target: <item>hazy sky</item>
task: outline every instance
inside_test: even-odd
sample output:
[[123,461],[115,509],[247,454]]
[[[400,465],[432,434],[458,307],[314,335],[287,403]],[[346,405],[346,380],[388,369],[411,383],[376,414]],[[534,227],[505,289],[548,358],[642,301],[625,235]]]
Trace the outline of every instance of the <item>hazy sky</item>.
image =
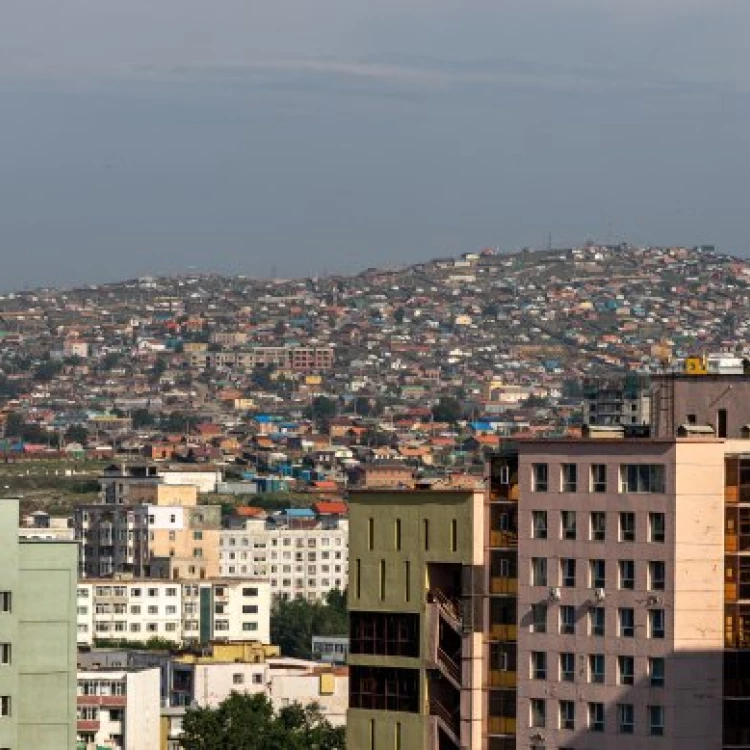
[[197,268],[264,276],[345,270],[417,260],[489,245],[544,245],[549,231],[559,245],[593,238],[658,243],[715,243],[736,253],[750,251],[748,184],[750,177],[750,2],[744,0],[67,0],[0,0],[0,287],[75,283]]

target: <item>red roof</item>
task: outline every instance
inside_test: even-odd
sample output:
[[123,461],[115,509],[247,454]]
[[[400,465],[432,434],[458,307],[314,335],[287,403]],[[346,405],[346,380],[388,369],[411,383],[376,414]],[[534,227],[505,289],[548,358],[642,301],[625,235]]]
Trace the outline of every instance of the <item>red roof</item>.
[[265,511],[263,509],[251,506],[240,506],[235,509],[236,515],[244,517],[257,517],[265,514]]
[[331,501],[319,501],[314,504],[313,507],[316,513],[320,515],[348,515],[348,507],[345,502]]
[[312,488],[320,490],[333,490],[337,489],[337,485],[335,481],[329,480],[320,480],[312,482]]

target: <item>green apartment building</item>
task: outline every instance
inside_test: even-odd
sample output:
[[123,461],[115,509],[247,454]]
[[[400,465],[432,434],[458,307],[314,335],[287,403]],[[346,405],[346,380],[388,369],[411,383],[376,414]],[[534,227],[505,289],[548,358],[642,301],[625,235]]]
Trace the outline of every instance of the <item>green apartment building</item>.
[[76,737],[76,612],[77,546],[75,542],[42,541],[18,539],[19,503],[17,499],[1,499],[0,508],[0,750],[25,750],[48,748],[56,750],[74,750]]

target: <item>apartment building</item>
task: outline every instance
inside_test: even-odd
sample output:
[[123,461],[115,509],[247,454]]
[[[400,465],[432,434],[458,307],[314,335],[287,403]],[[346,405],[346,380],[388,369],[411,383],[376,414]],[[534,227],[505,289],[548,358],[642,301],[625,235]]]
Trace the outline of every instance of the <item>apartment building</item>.
[[206,644],[212,640],[241,641],[252,639],[267,643],[270,639],[271,588],[267,580],[245,579],[219,579],[188,582],[147,578],[132,580],[110,579],[88,579],[79,581],[77,592],[77,622],[78,644],[91,646],[97,641],[111,641],[124,640],[144,643],[153,638],[160,638],[181,644],[196,643]]
[[[76,538],[80,543],[79,572],[81,577],[104,577],[128,574],[138,577],[167,577],[175,579],[196,579],[217,577],[219,573],[219,536],[221,524],[221,512],[218,506],[198,505],[198,491],[200,486],[214,475],[212,471],[205,472],[205,477],[199,472],[165,472],[155,465],[111,466],[100,478],[102,502],[77,506],[74,515]],[[193,475],[193,483],[181,481]]]
[[15,750],[44,747],[71,750],[75,747],[75,676],[76,672],[75,615],[76,545],[69,541],[18,539],[19,500],[6,498],[0,501],[0,566],[3,572],[0,588],[0,747]]
[[241,350],[201,351],[188,353],[188,359],[191,369],[224,369],[251,370],[258,366],[270,366],[297,372],[316,372],[330,370],[334,364],[335,356],[333,347],[327,346],[308,347],[296,346],[283,346],[279,347],[255,347]]
[[331,589],[346,589],[348,570],[348,546],[349,524],[344,503],[337,503],[338,513],[316,513],[307,509],[292,509],[273,515],[252,517],[238,516],[232,517],[220,535],[220,574],[227,578],[252,576],[270,579],[272,594],[287,598],[303,597],[312,601],[322,599]]
[[349,603],[350,615],[350,705],[347,724],[347,746],[359,750],[379,748],[484,748],[483,720],[485,713],[482,668],[485,650],[481,610],[484,576],[485,493],[471,490],[443,491],[416,490],[390,491],[361,490],[351,495]]
[[97,668],[80,670],[77,676],[77,737],[79,750],[97,750],[104,747],[113,750],[160,750],[160,672],[159,668],[133,669],[118,669]]

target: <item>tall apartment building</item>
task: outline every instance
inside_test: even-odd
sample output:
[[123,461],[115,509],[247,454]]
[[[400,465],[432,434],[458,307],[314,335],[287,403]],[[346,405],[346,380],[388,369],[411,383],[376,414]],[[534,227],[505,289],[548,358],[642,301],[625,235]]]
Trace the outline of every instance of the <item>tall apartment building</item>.
[[77,750],[98,750],[103,747],[113,750],[161,750],[160,723],[160,672],[159,668],[129,669],[88,668],[80,670],[77,675]]
[[0,586],[0,747],[15,750],[30,748],[57,748],[71,750],[75,747],[75,686],[76,664],[75,619],[76,545],[69,541],[43,541],[18,539],[19,502],[15,499],[2,499],[0,503],[0,567],[3,571]]
[[334,348],[330,346],[315,346],[311,347],[293,346],[281,346],[279,347],[254,347],[241,350],[203,351],[190,352],[188,356],[190,367],[196,369],[224,369],[251,370],[258,366],[272,366],[299,372],[317,372],[332,369],[334,362]]
[[584,408],[584,422],[591,425],[608,426],[618,425],[627,426],[651,424],[651,403],[650,382],[648,376],[630,373],[618,377],[614,376],[591,378],[586,379],[583,384]]
[[91,645],[96,641],[124,640],[145,642],[156,637],[182,644],[194,643],[207,644],[211,641],[245,641],[252,638],[267,644],[270,640],[270,626],[271,590],[268,580],[220,579],[185,582],[149,579],[136,580],[86,579],[79,582],[77,592],[77,622],[78,644]]
[[272,593],[287,599],[301,596],[312,601],[321,599],[332,589],[343,589],[347,586],[348,564],[348,535],[349,523],[344,514],[346,505],[342,505],[343,512],[332,514],[315,514],[306,510],[291,509],[285,512],[268,516],[250,517],[236,516],[229,520],[229,527],[220,533],[220,574],[227,578],[251,576],[270,579]]
[[387,492],[362,490],[351,495],[349,603],[350,611],[350,707],[347,724],[347,746],[356,750],[380,748],[483,748],[482,722],[485,712],[482,669],[485,647],[481,612],[484,572],[485,497],[480,490]]
[[81,577],[104,577],[128,574],[138,577],[166,577],[176,579],[196,579],[217,577],[219,573],[219,538],[221,523],[221,512],[218,506],[198,505],[198,488],[214,477],[214,472],[170,472],[150,463],[145,465],[113,466],[100,477],[101,503],[76,506],[74,517],[76,537],[80,544],[79,572]]

